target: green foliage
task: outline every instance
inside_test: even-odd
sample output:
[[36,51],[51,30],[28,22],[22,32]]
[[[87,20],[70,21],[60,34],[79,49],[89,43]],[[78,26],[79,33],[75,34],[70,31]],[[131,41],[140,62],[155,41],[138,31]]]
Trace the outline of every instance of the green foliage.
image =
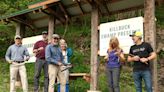
[[10,31],[14,28],[13,25],[6,26],[1,24],[0,25],[0,37],[1,35],[0,40],[0,57],[4,57],[6,51],[8,47],[12,42],[13,44],[13,41],[14,35],[12,35],[16,33],[14,31]]
[[159,5],[156,9],[156,14],[157,22],[158,26],[161,26],[159,27],[164,28],[164,5],[160,6]]
[[[20,10],[25,9],[26,9],[28,4],[34,1],[36,1],[36,0],[1,0],[0,3],[1,3],[0,6],[1,7],[0,10],[0,15],[6,15]],[[41,1],[42,0],[38,0],[37,1]]]

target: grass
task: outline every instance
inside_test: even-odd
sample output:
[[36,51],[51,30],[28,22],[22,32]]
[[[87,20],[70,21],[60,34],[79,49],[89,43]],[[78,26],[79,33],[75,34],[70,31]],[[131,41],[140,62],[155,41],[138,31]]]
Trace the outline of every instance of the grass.
[[[0,90],[1,88],[0,92],[9,92],[9,89],[10,85],[9,87],[10,82],[9,75],[9,64],[3,60],[1,60],[0,63]],[[129,68],[124,67],[124,69],[122,69],[121,76],[121,80],[120,84],[121,92],[135,92],[134,89],[134,84],[132,79],[131,72]],[[79,78],[75,80],[70,80],[70,92],[87,92],[88,89],[90,84],[85,81],[81,78]],[[103,92],[108,92],[107,81],[106,74],[105,76],[105,71],[103,66],[105,65],[101,64],[100,66],[101,68],[99,70],[99,89]],[[28,77],[29,91],[29,92],[33,92],[34,72],[34,63],[29,63],[27,64],[26,65],[27,73]],[[42,76],[41,75],[40,84],[40,91],[42,92],[43,88],[43,78],[44,80],[43,76]],[[17,92],[22,92],[22,89],[21,88],[17,88]],[[75,66],[76,69],[82,67],[77,66],[76,68]],[[78,70],[79,72],[81,71],[79,70]],[[71,71],[73,71],[72,69]],[[42,74],[43,75],[43,72]]]

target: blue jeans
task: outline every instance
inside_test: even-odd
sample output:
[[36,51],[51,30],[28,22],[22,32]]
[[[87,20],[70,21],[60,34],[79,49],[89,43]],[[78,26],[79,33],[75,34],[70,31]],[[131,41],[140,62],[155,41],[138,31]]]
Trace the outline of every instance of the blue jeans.
[[142,92],[142,80],[143,78],[146,88],[146,92],[152,92],[152,83],[151,72],[148,70],[143,70],[145,71],[141,71],[133,72],[133,75],[134,81],[136,88],[136,92]]
[[107,74],[109,86],[109,90],[111,90],[108,92],[120,92],[119,82],[120,76],[120,67],[112,68],[107,67],[106,69],[108,70],[106,72]]

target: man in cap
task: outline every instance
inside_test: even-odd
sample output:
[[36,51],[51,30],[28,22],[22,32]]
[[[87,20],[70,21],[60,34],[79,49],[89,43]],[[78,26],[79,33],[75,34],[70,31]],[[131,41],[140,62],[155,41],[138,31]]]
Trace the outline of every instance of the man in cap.
[[131,46],[128,58],[129,63],[130,62],[134,62],[133,69],[133,75],[134,81],[136,88],[136,92],[142,92],[142,80],[143,78],[146,88],[147,92],[152,92],[152,81],[150,67],[150,62],[154,59],[156,58],[156,54],[153,50],[153,49],[149,43],[143,42],[142,41],[142,33],[140,31],[135,31],[131,36],[134,43],[136,43],[132,46]]
[[22,40],[21,36],[17,35],[15,37],[15,44],[11,45],[7,50],[5,57],[6,61],[10,64],[10,92],[16,92],[15,88],[15,84],[18,71],[20,75],[20,76],[23,89],[23,92],[28,92],[28,86],[27,77],[25,65],[24,61],[28,61],[30,57],[29,54],[29,53],[26,47],[22,46]]
[[59,42],[59,38],[60,38],[58,34],[54,34],[52,37],[51,44],[49,44],[46,48],[46,59],[49,63],[48,69],[49,77],[49,91],[47,92],[54,92],[54,90],[55,82],[57,75],[61,84],[61,92],[65,92],[65,87],[66,81],[65,81],[61,78],[63,78],[63,72],[61,72],[61,67],[63,66],[63,62],[61,61],[63,61],[63,57],[60,49],[58,44]]
[[48,63],[45,59],[45,49],[48,44],[48,33],[47,31],[43,31],[42,34],[42,40],[38,41],[34,44],[33,53],[35,53],[36,57],[35,68],[34,83],[34,92],[39,92],[39,80],[41,75],[41,71],[43,67],[44,75],[44,92],[48,92]]

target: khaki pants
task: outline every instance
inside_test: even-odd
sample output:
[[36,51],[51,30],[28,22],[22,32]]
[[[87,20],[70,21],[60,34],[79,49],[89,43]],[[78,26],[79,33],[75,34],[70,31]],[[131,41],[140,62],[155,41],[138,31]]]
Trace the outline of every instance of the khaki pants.
[[23,92],[28,92],[28,88],[27,77],[25,65],[24,63],[19,63],[21,64],[13,62],[10,66],[10,92],[16,92],[15,85],[16,80],[18,71],[20,75],[20,76],[23,89]]
[[66,73],[60,71],[64,68],[62,66],[58,66],[53,64],[49,64],[48,68],[49,78],[49,91],[47,92],[54,92],[55,81],[58,76],[60,83],[60,92],[65,92],[65,87],[66,89],[65,84],[66,86],[66,81],[67,81],[65,77],[64,79],[64,74]]

